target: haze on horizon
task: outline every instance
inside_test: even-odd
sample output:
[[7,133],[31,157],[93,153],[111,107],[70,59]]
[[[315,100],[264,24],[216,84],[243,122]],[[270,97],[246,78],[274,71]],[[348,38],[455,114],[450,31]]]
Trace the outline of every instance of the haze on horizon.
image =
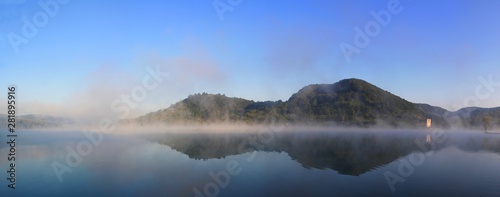
[[[132,92],[136,86],[143,86],[144,78],[157,68],[168,74],[153,88],[148,88],[145,98],[132,109],[129,118],[164,108],[193,94],[202,92],[217,93],[258,101],[285,100],[305,85],[323,83],[330,84],[346,78],[360,78],[414,103],[426,103],[454,111],[466,106],[493,107],[500,105],[500,77],[500,71],[498,51],[500,30],[495,19],[500,18],[500,2],[492,0],[477,1],[437,1],[380,0],[367,2],[359,0],[335,2],[329,1],[243,1],[236,5],[230,5],[224,0],[219,1],[233,8],[220,16],[212,1],[203,2],[191,0],[179,2],[143,1],[139,3],[116,1],[70,1],[63,5],[54,0],[26,1],[21,0],[0,2],[0,83],[3,88],[13,84],[18,86],[19,114],[43,114],[93,119],[106,117],[119,118],[110,108],[113,102]],[[399,2],[399,13],[391,15],[388,24],[380,26],[380,33],[370,39],[369,44],[350,57],[351,61],[347,61],[340,46],[343,42],[353,45],[357,26],[361,29],[376,20],[371,12],[379,13],[388,9],[388,4]],[[27,42],[14,47],[8,35],[23,35],[23,28],[39,12],[48,16],[46,24],[34,27],[38,30],[27,38]],[[58,7],[48,14],[42,5],[56,2]],[[4,105],[0,105],[0,114],[6,111]],[[477,98],[477,104],[469,98]],[[0,98],[0,102],[5,103],[5,98]]]

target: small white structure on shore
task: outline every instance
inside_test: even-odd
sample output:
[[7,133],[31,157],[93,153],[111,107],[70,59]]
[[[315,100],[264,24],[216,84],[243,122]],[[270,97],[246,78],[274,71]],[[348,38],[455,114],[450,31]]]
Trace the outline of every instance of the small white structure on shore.
[[426,127],[429,128],[430,128],[432,124],[432,120],[431,119],[427,119],[427,122]]

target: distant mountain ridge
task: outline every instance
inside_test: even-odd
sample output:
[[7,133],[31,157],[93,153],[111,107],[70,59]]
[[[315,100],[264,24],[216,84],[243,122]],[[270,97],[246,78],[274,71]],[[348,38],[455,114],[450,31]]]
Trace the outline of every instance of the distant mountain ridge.
[[[20,115],[16,116],[16,128],[28,129],[43,128],[58,128],[67,127],[76,124],[74,120],[70,118],[53,116],[48,115],[30,114],[25,115]],[[0,114],[0,128],[7,128],[8,123],[7,122],[7,114]]]
[[500,126],[500,107],[494,108],[464,108],[454,112],[438,107],[425,104],[413,103],[382,89],[363,80],[354,79],[345,79],[333,84],[316,84],[305,86],[286,101],[276,101],[256,102],[240,98],[229,97],[219,94],[209,94],[205,93],[192,95],[166,108],[136,118],[121,121],[125,123],[137,123],[144,125],[157,123],[174,124],[209,123],[232,123],[265,124],[276,122],[291,124],[341,126],[376,127],[415,128],[425,127],[426,119],[432,119],[434,127],[445,128],[453,128],[458,127],[463,128],[478,129],[482,127],[482,119],[486,116],[491,119],[491,126]]

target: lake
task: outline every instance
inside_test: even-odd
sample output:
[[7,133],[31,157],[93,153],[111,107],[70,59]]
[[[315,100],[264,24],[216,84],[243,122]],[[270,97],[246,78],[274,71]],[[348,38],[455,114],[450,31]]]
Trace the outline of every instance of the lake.
[[[7,188],[8,164],[7,157],[9,150],[4,141],[0,147],[1,180],[0,191],[8,196],[208,196],[417,196],[500,196],[500,135],[479,132],[419,130],[361,131],[338,130],[332,131],[310,131],[278,132],[271,130],[263,130],[259,132],[206,132],[152,133],[126,136],[77,132],[19,131],[16,149],[16,190]],[[0,140],[5,141],[4,132]]]

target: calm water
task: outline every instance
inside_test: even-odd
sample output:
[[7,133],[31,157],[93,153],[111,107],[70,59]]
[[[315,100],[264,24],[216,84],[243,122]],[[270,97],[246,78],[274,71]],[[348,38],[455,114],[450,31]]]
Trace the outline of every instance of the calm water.
[[[1,183],[0,188],[1,196],[205,196],[484,196],[500,196],[500,135],[492,134],[457,132],[413,131],[296,132],[292,133],[263,131],[259,133],[245,134],[155,134],[136,136],[121,136],[104,135],[102,142],[96,145],[86,146],[92,143],[80,132],[48,132],[22,131],[18,137],[17,152],[17,182],[15,190],[7,189],[7,149],[5,141],[0,144]],[[68,171],[61,175],[62,181],[57,178],[54,162]],[[80,147],[79,159],[68,155]],[[3,132],[1,140],[5,140]]]

